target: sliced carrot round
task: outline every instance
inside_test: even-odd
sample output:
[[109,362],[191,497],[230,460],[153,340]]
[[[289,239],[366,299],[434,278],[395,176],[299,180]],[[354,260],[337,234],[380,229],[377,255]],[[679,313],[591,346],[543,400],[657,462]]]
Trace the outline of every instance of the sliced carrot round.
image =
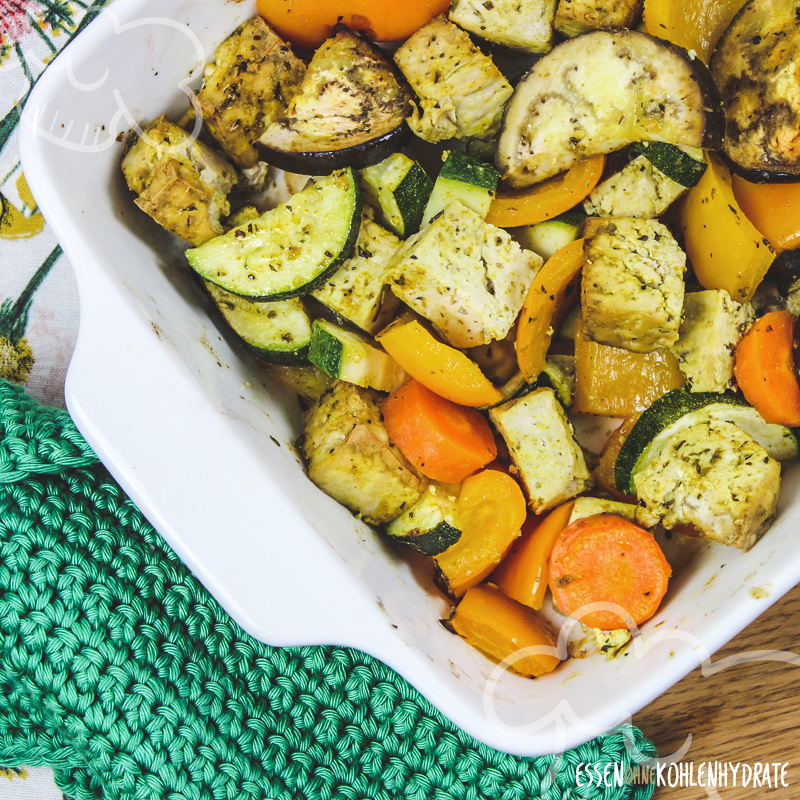
[[[554,544],[550,559],[550,589],[561,612],[575,617],[589,627],[611,630],[627,627],[632,623],[639,625],[655,613],[667,589],[671,569],[654,537],[644,529],[616,515],[605,514],[578,520],[563,531]],[[608,609],[585,611],[586,606],[597,603],[610,604]]]
[[800,389],[795,373],[793,349],[796,319],[789,311],[773,311],[760,318],[740,341],[736,349],[734,370],[737,382],[746,399],[761,415],[767,422],[794,427],[800,425]]
[[417,381],[412,379],[390,395],[382,406],[384,421],[390,438],[412,464],[426,477],[446,483],[458,483],[492,461],[497,456],[497,446],[489,424],[483,416],[473,409],[458,405],[436,394]]
[[405,322],[400,321],[391,325],[375,337],[393,359],[410,375],[435,393],[460,405],[475,407],[489,406],[502,401],[503,396],[482,373],[478,366],[460,351],[439,341],[418,321],[413,319]]
[[605,155],[598,155],[579,161],[570,169],[545,181],[523,189],[517,190],[500,187],[491,204],[485,222],[501,227],[511,227],[536,224],[545,220],[553,218],[569,210],[586,198],[595,187],[602,175],[605,163]]

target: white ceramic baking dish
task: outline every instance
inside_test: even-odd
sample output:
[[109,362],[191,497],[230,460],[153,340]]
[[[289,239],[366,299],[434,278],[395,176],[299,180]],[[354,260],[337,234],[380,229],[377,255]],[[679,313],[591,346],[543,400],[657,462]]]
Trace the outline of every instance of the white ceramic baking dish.
[[496,671],[494,664],[437,624],[450,608],[424,571],[308,482],[292,444],[299,431],[299,411],[294,399],[266,379],[260,367],[208,316],[208,303],[187,273],[178,243],[135,207],[118,168],[124,146],[116,137],[163,112],[177,115],[187,107],[185,85],[197,80],[217,44],[242,20],[254,13],[254,2],[116,0],[43,74],[25,107],[20,138],[24,170],[34,195],[75,269],[81,304],[80,332],[66,387],[68,408],[83,434],[141,510],[227,611],[248,633],[272,645],[335,644],[362,648],[395,668],[441,711],[476,738],[501,750],[528,755],[554,753],[577,745],[625,720],[684,676],[800,580],[798,466],[786,469],[779,521],[750,553],[700,544],[684,561],[657,616],[646,624],[639,644],[611,663],[596,654],[564,663],[555,673],[535,681]]

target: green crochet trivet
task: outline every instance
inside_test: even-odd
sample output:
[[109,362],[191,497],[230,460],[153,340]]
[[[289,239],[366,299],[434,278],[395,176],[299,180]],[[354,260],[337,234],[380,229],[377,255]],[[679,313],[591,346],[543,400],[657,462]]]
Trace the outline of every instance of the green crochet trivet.
[[74,798],[176,799],[181,798],[343,798],[479,799],[650,798],[653,786],[575,787],[575,767],[580,762],[599,765],[643,763],[657,754],[637,728],[628,726],[560,756],[525,759],[502,754],[476,742],[445,719],[409,685],[386,666],[361,652],[339,647],[272,648],[251,638],[227,616],[116,485],[64,412],[41,407],[18,388],[0,380],[0,764],[53,767],[58,787]]

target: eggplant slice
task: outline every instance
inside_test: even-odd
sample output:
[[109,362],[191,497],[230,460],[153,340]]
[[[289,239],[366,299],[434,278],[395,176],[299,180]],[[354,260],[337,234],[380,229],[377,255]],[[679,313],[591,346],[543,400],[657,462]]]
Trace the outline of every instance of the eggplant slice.
[[750,0],[736,16],[721,38],[713,55],[710,67],[721,93],[726,117],[724,152],[743,175],[751,180],[777,179],[800,180],[800,79],[798,73],[800,54],[800,7],[795,0]]
[[659,141],[695,147],[716,148],[721,145],[724,120],[719,94],[707,68],[699,59],[691,59],[684,49],[636,30],[591,32],[561,43],[536,63],[520,81],[506,109],[495,161],[507,186],[521,188],[543,180],[571,167],[582,158],[616,151],[636,141]]
[[377,48],[340,23],[334,27],[333,35],[321,45],[312,58],[299,91],[292,100],[284,117],[272,122],[258,142],[261,158],[277,167],[297,173],[323,175],[346,166],[359,168],[377,163],[405,144],[410,136],[405,120],[411,111],[410,92],[398,77],[394,67]]

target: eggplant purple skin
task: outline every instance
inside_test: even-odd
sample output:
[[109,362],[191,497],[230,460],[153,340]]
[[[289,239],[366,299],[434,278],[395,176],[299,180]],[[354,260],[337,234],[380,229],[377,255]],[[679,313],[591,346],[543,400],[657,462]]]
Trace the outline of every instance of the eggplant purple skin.
[[763,169],[752,169],[743,167],[734,161],[726,154],[721,149],[718,153],[731,171],[751,183],[757,184],[774,183],[796,183],[800,182],[800,172],[796,173],[776,171],[771,171]]
[[350,167],[357,169],[375,165],[407,145],[411,137],[411,132],[404,120],[399,126],[380,137],[374,138],[360,144],[337,150],[314,152],[294,152],[277,150],[261,143],[257,143],[260,158],[267,163],[285,171],[300,174],[319,176],[328,175],[336,170]]

